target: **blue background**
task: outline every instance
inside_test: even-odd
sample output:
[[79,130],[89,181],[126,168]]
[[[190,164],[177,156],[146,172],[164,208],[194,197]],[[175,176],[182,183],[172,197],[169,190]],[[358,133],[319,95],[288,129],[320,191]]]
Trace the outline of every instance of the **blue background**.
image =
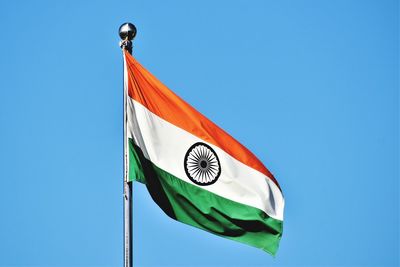
[[328,1],[143,1],[2,1],[0,9],[0,265],[73,266],[122,266],[122,60],[117,32],[121,23],[130,20],[139,28],[133,51],[139,61],[170,88],[234,136],[256,154],[276,176],[282,187],[286,200],[284,235],[276,258],[254,248],[217,237],[169,219],[152,201],[143,185],[135,184],[135,266],[397,266],[399,262],[399,2],[390,0],[360,1],[350,0]]

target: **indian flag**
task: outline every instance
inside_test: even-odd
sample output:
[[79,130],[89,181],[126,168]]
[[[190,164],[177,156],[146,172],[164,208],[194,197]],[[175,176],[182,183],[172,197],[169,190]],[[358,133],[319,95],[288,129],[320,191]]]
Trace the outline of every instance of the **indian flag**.
[[137,181],[145,184],[152,198],[168,216],[176,220],[220,236],[256,247],[275,255],[282,235],[284,199],[277,181],[267,168],[245,147],[170,90],[135,60],[128,52],[124,50],[124,82],[126,97],[126,137],[128,172],[128,181]]

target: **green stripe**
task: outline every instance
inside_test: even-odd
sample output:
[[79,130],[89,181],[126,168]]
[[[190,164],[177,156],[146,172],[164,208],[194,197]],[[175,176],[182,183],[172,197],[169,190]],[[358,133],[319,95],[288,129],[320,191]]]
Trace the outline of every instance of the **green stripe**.
[[145,183],[152,198],[168,216],[183,223],[194,226],[220,236],[250,245],[261,249],[273,255],[276,254],[282,234],[282,230],[283,222],[270,217],[262,211],[256,208],[232,201],[214,194],[204,189],[186,182],[157,167],[144,157],[142,151],[134,144],[132,140],[129,140],[130,156],[130,180]]

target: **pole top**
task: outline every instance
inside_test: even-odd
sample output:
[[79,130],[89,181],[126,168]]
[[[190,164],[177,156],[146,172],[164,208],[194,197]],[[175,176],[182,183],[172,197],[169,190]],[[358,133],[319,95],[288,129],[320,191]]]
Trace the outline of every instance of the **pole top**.
[[119,28],[119,35],[121,39],[122,40],[126,40],[131,41],[135,38],[137,31],[137,30],[134,24],[130,23],[123,23]]

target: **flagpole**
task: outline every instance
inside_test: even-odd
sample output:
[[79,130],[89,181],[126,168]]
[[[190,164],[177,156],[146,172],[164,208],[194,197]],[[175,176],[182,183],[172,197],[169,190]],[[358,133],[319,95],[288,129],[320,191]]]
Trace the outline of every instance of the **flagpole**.
[[[125,61],[124,59],[123,82],[123,169],[124,177],[123,176],[124,193],[123,197],[124,209],[124,267],[133,267],[133,213],[132,192],[133,190],[131,181],[129,181],[128,164],[128,152],[127,125],[127,99],[126,70]],[[136,28],[133,24],[129,23],[125,23],[120,26],[119,31],[119,35],[121,39],[120,44],[122,51],[126,50],[132,55],[132,41],[136,34]]]

